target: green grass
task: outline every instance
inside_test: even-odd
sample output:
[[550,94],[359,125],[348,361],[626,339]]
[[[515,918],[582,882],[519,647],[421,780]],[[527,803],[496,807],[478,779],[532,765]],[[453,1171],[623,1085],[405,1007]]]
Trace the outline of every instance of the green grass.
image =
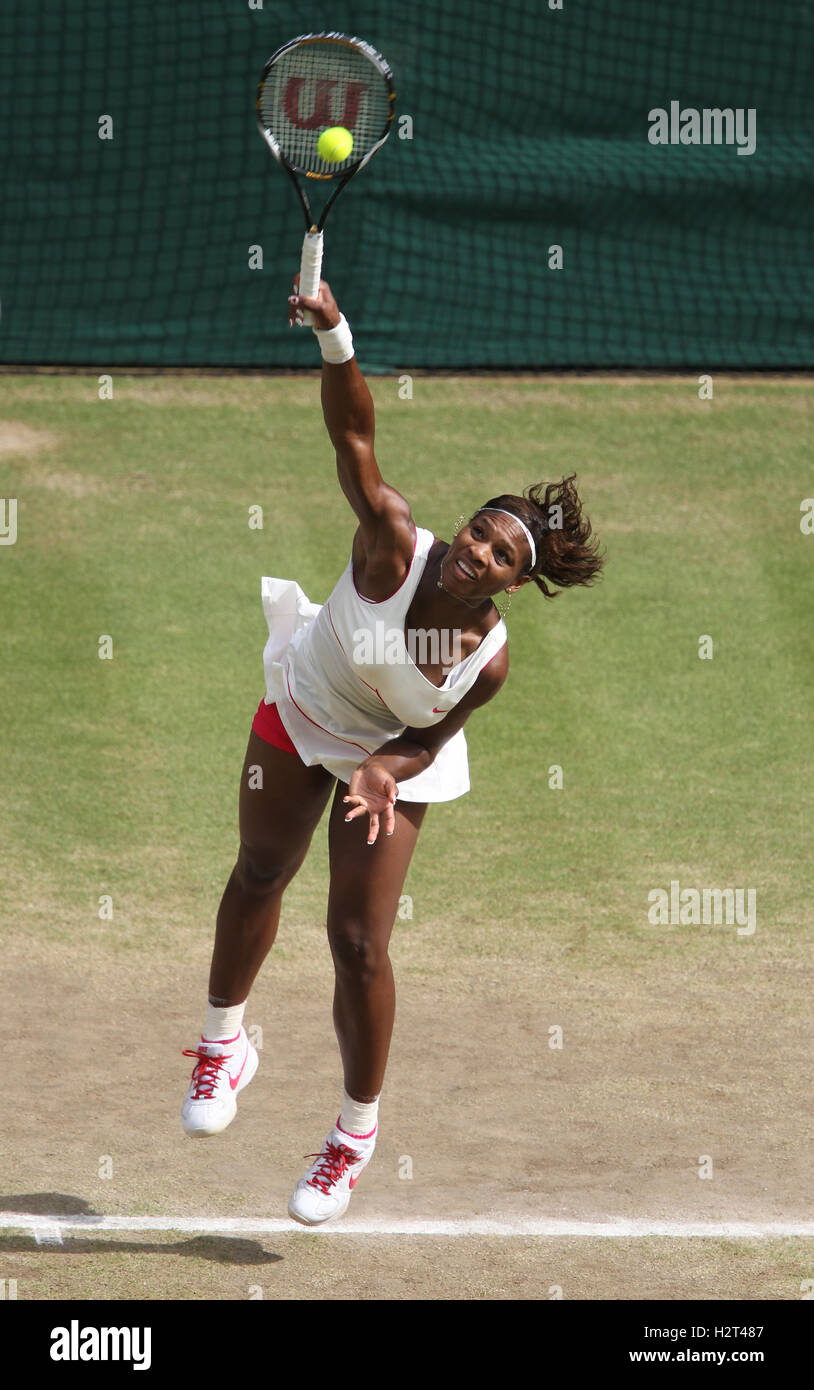
[[[803,1282],[812,1276],[810,1240],[742,1241],[649,1238],[636,1240],[457,1238],[451,1241],[430,1237],[395,1238],[342,1236],[339,1259],[331,1239],[296,1231],[275,1237],[197,1237],[168,1233],[66,1234],[64,1247],[34,1246],[28,1233],[0,1234],[0,1250],[8,1278],[18,1279],[18,1300],[246,1300],[261,1293],[264,1301],[325,1300],[549,1300],[551,1287],[560,1287],[566,1299],[605,1300],[774,1301],[800,1301]],[[762,1317],[751,1308],[739,1325],[761,1325]],[[739,1342],[741,1349],[759,1350],[760,1339]],[[709,1315],[700,1308],[695,1323],[709,1322]],[[768,1362],[776,1349],[770,1342],[765,1349]],[[722,1349],[727,1343],[710,1338],[710,1344]]]
[[[680,950],[717,962],[748,947],[730,928],[652,928],[647,921],[647,893],[656,886],[752,886],[758,891],[758,930],[751,950],[776,955],[811,934],[814,626],[814,539],[800,532],[800,502],[814,493],[810,445],[814,398],[808,382],[716,380],[714,401],[699,401],[694,377],[681,381],[415,380],[413,401],[400,401],[396,380],[373,379],[379,463],[386,478],[410,499],[416,521],[449,540],[459,517],[491,495],[573,471],[608,560],[601,584],[547,602],[531,587],[516,595],[508,618],[511,671],[501,695],[467,724],[473,792],[456,802],[431,808],[406,886],[416,903],[414,920],[401,926],[406,969],[434,968],[453,956],[572,954],[589,966]],[[316,602],[324,601],[346,564],[356,522],[338,486],[315,379],[115,379],[113,401],[99,401],[92,377],[8,377],[3,384],[3,421],[35,432],[0,454],[0,494],[18,498],[18,542],[0,549],[3,620],[3,892],[10,929],[45,931],[45,941],[93,939],[175,953],[181,935],[211,921],[237,845],[237,785],[250,722],[263,688],[261,574],[294,577]],[[286,902],[320,931],[327,884],[322,830]],[[113,894],[115,930],[97,920],[98,898]],[[102,633],[113,637],[113,661],[96,656]],[[698,660],[698,638],[713,637],[714,659]],[[563,767],[564,790],[548,789],[552,764]],[[264,529],[249,529],[249,508],[263,506]]]

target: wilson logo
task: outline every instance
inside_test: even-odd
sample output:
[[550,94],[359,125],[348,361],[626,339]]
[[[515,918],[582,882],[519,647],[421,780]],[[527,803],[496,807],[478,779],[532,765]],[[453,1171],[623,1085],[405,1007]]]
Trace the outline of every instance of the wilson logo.
[[324,126],[340,125],[352,132],[357,121],[363,95],[367,90],[367,83],[349,82],[345,84],[344,105],[341,116],[335,120],[332,114],[337,105],[335,89],[338,79],[318,78],[312,85],[312,108],[309,115],[302,111],[302,90],[307,78],[293,75],[287,82],[283,96],[283,104],[286,116],[292,125],[303,130],[311,130]]

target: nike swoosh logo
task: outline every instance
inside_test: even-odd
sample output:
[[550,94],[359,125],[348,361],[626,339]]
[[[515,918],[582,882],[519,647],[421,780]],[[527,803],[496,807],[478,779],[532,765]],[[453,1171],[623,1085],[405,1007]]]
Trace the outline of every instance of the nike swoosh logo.
[[352,1190],[361,1175],[362,1174],[357,1174],[356,1176],[349,1179],[349,1189]]
[[245,1059],[236,1077],[233,1078],[229,1073],[229,1079],[231,1088],[233,1091],[237,1088],[239,1081],[248,1059],[249,1051],[248,1046],[247,1046]]
[[437,707],[433,707],[433,712],[439,712],[444,713],[445,711]]

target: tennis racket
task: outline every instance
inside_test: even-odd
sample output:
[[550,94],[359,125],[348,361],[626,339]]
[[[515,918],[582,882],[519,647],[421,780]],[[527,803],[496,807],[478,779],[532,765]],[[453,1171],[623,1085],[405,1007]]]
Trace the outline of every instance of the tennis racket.
[[[332,31],[302,35],[283,45],[267,62],[259,83],[256,105],[258,126],[273,155],[293,181],[304,212],[306,231],[302,247],[299,294],[311,298],[318,294],[322,260],[324,223],[339,193],[385,142],[395,113],[391,70],[382,56],[363,40]],[[343,126],[353,137],[352,151],[344,161],[329,164],[318,154],[317,145],[322,131],[333,126]],[[336,185],[315,223],[306,188],[299,179]],[[304,322],[313,324],[313,313],[304,310]]]

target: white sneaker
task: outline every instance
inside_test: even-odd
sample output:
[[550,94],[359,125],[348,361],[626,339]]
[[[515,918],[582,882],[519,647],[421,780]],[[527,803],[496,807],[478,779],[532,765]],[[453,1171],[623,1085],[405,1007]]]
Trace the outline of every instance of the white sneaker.
[[236,1096],[252,1079],[257,1069],[259,1060],[257,1051],[249,1041],[245,1030],[242,1026],[236,1039],[225,1042],[211,1042],[201,1038],[196,1051],[184,1050],[183,1055],[198,1058],[181,1111],[182,1124],[186,1133],[194,1137],[206,1137],[222,1132],[236,1116]]
[[371,1138],[360,1138],[344,1133],[337,1124],[327,1137],[319,1155],[310,1155],[318,1160],[298,1182],[289,1202],[288,1210],[291,1217],[302,1224],[316,1225],[342,1215],[349,1204],[351,1192],[362,1172],[369,1162],[375,1149],[377,1128]]

